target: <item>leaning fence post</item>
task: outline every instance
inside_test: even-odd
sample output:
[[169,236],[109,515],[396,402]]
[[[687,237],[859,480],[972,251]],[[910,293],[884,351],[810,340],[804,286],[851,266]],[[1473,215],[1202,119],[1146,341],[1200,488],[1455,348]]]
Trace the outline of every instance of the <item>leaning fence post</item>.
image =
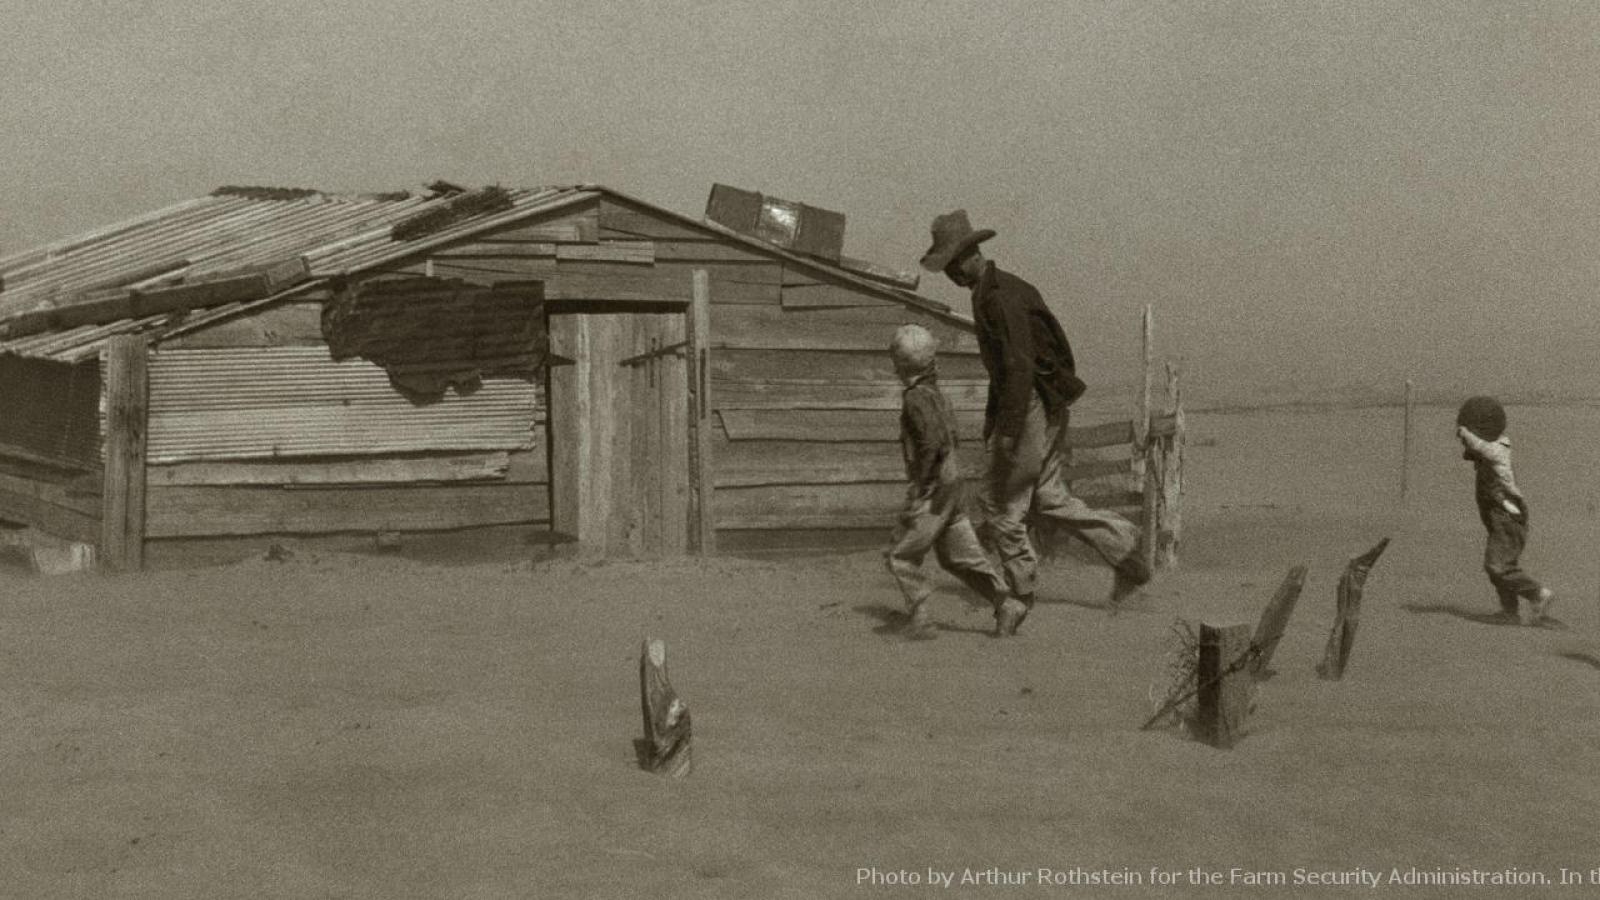
[[1214,626],[1202,623],[1200,627],[1196,679],[1198,691],[1195,730],[1199,739],[1212,746],[1223,749],[1231,748],[1243,734],[1244,724],[1249,711],[1252,680],[1248,671],[1250,658],[1254,656],[1248,624]]
[[1266,607],[1259,621],[1252,644],[1258,651],[1251,667],[1251,674],[1258,679],[1264,679],[1272,673],[1269,667],[1271,659],[1283,635],[1302,590],[1308,566],[1300,565],[1290,569],[1284,581]]
[[1351,559],[1340,579],[1337,590],[1337,605],[1335,619],[1325,650],[1324,658],[1317,668],[1318,675],[1325,680],[1341,680],[1352,650],[1360,614],[1360,608],[1365,581],[1371,569],[1391,539],[1385,537],[1369,551]]

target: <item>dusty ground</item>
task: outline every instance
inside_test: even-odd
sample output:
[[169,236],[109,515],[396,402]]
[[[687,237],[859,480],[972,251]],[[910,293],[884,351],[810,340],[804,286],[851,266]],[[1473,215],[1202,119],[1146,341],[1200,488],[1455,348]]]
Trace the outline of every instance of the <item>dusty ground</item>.
[[[1195,415],[1183,564],[1120,616],[1102,611],[1107,572],[1070,560],[1048,570],[1043,603],[1017,641],[995,641],[949,579],[936,600],[940,639],[906,644],[880,633],[897,600],[876,556],[611,565],[495,563],[448,567],[390,558],[327,555],[117,578],[0,579],[0,894],[9,897],[394,897],[1339,896],[1371,888],[1296,886],[1293,874],[1454,868],[1588,876],[1600,827],[1600,635],[1594,457],[1600,412],[1513,409],[1519,474],[1535,505],[1529,568],[1564,591],[1556,629],[1493,626],[1467,469],[1450,442],[1445,410],[1422,416],[1409,504],[1399,507],[1399,417],[1397,411]],[[1306,561],[1312,573],[1245,740],[1231,752],[1214,751],[1172,731],[1143,731],[1175,619],[1254,622],[1286,568]],[[697,762],[691,779],[669,782],[636,769],[638,643],[648,634],[666,639],[674,682],[694,710]],[[1342,561],[1387,534],[1395,541],[1370,578],[1353,660],[1344,682],[1316,679]],[[1026,873],[1026,886],[860,884],[862,868],[880,875]],[[1595,894],[1600,887],[1411,889],[1383,884],[1383,894],[1479,897]],[[1040,868],[1069,878],[1074,868],[1133,872],[1137,886],[1038,886]],[[1286,885],[1228,885],[1230,867],[1290,880]],[[1222,872],[1221,886],[1191,885],[1193,868]]]

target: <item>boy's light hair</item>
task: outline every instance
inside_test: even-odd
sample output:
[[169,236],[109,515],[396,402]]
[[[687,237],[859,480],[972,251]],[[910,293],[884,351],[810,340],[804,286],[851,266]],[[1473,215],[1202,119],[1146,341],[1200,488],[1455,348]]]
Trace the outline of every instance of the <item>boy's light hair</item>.
[[937,338],[927,329],[917,324],[904,324],[895,331],[890,346],[890,354],[897,364],[902,364],[914,370],[925,369],[933,364],[937,350]]

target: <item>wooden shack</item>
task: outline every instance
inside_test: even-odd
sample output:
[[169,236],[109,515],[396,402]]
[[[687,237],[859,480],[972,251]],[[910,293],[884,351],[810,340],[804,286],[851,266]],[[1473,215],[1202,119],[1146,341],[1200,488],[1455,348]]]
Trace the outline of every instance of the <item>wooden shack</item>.
[[[976,450],[986,383],[968,319],[911,290],[916,280],[858,260],[810,255],[602,187],[469,191],[441,183],[422,194],[348,196],[270,189],[230,189],[60,244],[0,260],[0,519],[96,545],[111,565],[138,567],[148,547],[224,536],[269,541],[285,535],[417,533],[513,527],[596,554],[627,556],[881,540],[905,489],[897,439],[900,388],[884,351],[896,325],[917,321],[941,338],[941,379]],[[1085,473],[1122,479],[1136,464],[1129,459]],[[1106,502],[1133,502],[1121,487]]]

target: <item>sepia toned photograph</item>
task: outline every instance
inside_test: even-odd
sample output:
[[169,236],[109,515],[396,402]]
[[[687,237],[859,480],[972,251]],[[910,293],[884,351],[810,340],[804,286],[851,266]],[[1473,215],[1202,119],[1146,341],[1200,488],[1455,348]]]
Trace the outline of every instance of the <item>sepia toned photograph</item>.
[[0,63],[0,898],[571,898],[575,899],[1600,897],[1600,96],[1600,5],[1580,0],[1114,0],[677,0],[213,3],[0,0],[9,36]]

